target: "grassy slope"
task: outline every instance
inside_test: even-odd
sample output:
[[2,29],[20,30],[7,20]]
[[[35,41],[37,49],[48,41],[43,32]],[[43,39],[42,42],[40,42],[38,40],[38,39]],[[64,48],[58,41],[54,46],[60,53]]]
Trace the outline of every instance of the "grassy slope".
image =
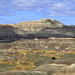
[[12,68],[16,67],[8,64],[4,64],[0,63],[0,72],[8,71],[14,69]]

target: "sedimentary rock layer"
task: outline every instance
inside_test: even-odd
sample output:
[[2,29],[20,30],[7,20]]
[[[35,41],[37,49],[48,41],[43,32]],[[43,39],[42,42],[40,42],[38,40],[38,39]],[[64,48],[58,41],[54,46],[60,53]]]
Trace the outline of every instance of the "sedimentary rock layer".
[[35,50],[40,50],[40,49],[44,50],[48,49],[46,50],[75,50],[75,39],[73,38],[51,38],[49,39],[41,39],[27,40],[20,40],[12,43],[12,48],[17,49],[22,49]]
[[60,70],[54,74],[52,75],[75,75],[75,63],[70,66],[66,67],[65,67]]

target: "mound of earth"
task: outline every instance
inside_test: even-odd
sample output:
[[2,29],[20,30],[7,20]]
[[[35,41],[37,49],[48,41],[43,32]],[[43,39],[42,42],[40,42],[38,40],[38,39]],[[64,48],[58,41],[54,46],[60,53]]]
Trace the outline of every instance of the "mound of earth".
[[75,75],[75,63],[70,66],[65,67],[61,69],[57,72],[54,74],[52,75]]
[[5,72],[1,72],[0,75],[51,75],[55,73],[60,69],[63,67],[67,66],[68,65],[58,64],[60,65],[56,64],[46,64],[48,65],[43,65],[35,69],[27,71],[13,71]]

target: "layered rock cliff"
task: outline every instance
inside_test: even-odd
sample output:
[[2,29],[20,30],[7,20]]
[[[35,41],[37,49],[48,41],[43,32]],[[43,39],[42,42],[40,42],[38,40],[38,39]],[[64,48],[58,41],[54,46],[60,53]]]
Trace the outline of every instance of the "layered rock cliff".
[[32,21],[26,22],[28,21],[17,23],[19,24],[0,24],[0,39],[2,40],[9,39],[13,40],[12,39],[14,40],[17,39],[15,40],[20,39],[36,39],[34,38],[42,39],[46,39],[55,37],[56,38],[75,38],[75,26],[67,26],[63,24],[58,21],[50,19],[42,19],[38,21]]
[[16,41],[12,43],[12,47],[10,48],[15,49],[20,49],[33,50],[75,50],[75,39],[71,38],[58,38],[60,39],[55,38],[51,38],[49,39],[42,39],[38,40],[40,39],[28,40],[24,40]]
[[9,25],[0,25],[0,43],[5,42],[3,43],[8,42],[12,42],[16,40],[18,40],[24,36],[21,35],[25,35],[25,33],[22,29],[14,28],[13,26]]
[[65,67],[61,69],[57,72],[54,74],[52,75],[75,75],[75,63],[70,66],[66,67]]
[[[75,36],[75,26],[68,26],[63,24],[58,21],[50,19],[41,19],[38,21],[32,21],[26,22],[28,21],[17,23],[19,24],[7,24],[9,25],[5,24],[0,24],[0,43],[5,43],[6,41],[7,43],[12,42],[17,40],[21,40],[17,42],[19,43],[15,42],[10,46],[7,46],[7,48],[8,48],[12,47],[10,48],[27,49],[31,49],[35,50],[40,49],[57,50],[75,50],[75,38],[74,40]],[[1,50],[2,48],[6,48],[6,45],[3,45],[1,44],[1,48],[0,46]],[[15,45],[13,47],[13,44],[17,44]],[[22,42],[23,41],[25,42]]]
[[50,19],[41,19],[38,21],[28,21],[30,22],[24,21],[17,24],[12,25],[16,28],[20,28],[26,31],[29,31],[35,33],[33,32],[37,32],[46,27],[54,28],[61,27],[64,25],[58,21]]

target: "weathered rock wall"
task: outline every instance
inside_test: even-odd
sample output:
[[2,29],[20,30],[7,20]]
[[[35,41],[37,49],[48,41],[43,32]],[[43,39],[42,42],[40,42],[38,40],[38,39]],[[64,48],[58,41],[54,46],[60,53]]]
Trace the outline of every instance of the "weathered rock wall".
[[54,74],[52,75],[75,75],[75,63],[70,66],[66,67],[65,67],[61,69],[57,72]]
[[[48,19],[42,19],[38,21],[34,21],[26,22],[28,21],[17,23],[19,24],[7,24],[9,25],[6,24],[2,25],[4,24],[0,25],[0,43],[9,42],[9,41],[13,42],[13,41],[22,39],[33,39],[33,41],[31,40],[32,41],[30,42],[30,40],[28,44],[31,46],[33,45],[29,43],[31,43],[32,42],[34,42],[34,43],[36,46],[34,48],[36,47],[37,50],[39,47],[43,49],[43,48],[46,49],[56,49],[56,47],[54,47],[56,43],[57,41],[53,43],[54,42],[50,43],[52,42],[46,44],[47,39],[45,42],[46,43],[40,44],[45,41],[40,42],[42,41],[38,42],[40,41],[35,42],[34,41],[35,38],[42,39],[46,39],[55,37],[56,38],[75,38],[75,26],[66,26],[59,22],[59,21]],[[62,45],[61,44],[61,43],[57,43],[58,44]],[[57,48],[59,49],[62,47]],[[46,47],[43,47],[44,46]]]
[[40,39],[30,40],[23,40],[17,41],[12,43],[12,50],[13,48],[16,49],[22,49],[35,50],[41,50],[39,49],[46,50],[75,50],[75,39],[71,38],[58,38],[60,39],[54,38],[55,39],[51,38],[53,39],[49,38],[51,39],[42,39],[38,40]]
[[24,30],[25,31],[36,32],[41,30],[42,29],[46,27],[54,28],[61,27],[64,25],[58,21],[49,19],[41,19],[38,21],[28,21],[30,22],[24,21],[17,24],[11,25],[14,26],[16,28],[20,28]]

